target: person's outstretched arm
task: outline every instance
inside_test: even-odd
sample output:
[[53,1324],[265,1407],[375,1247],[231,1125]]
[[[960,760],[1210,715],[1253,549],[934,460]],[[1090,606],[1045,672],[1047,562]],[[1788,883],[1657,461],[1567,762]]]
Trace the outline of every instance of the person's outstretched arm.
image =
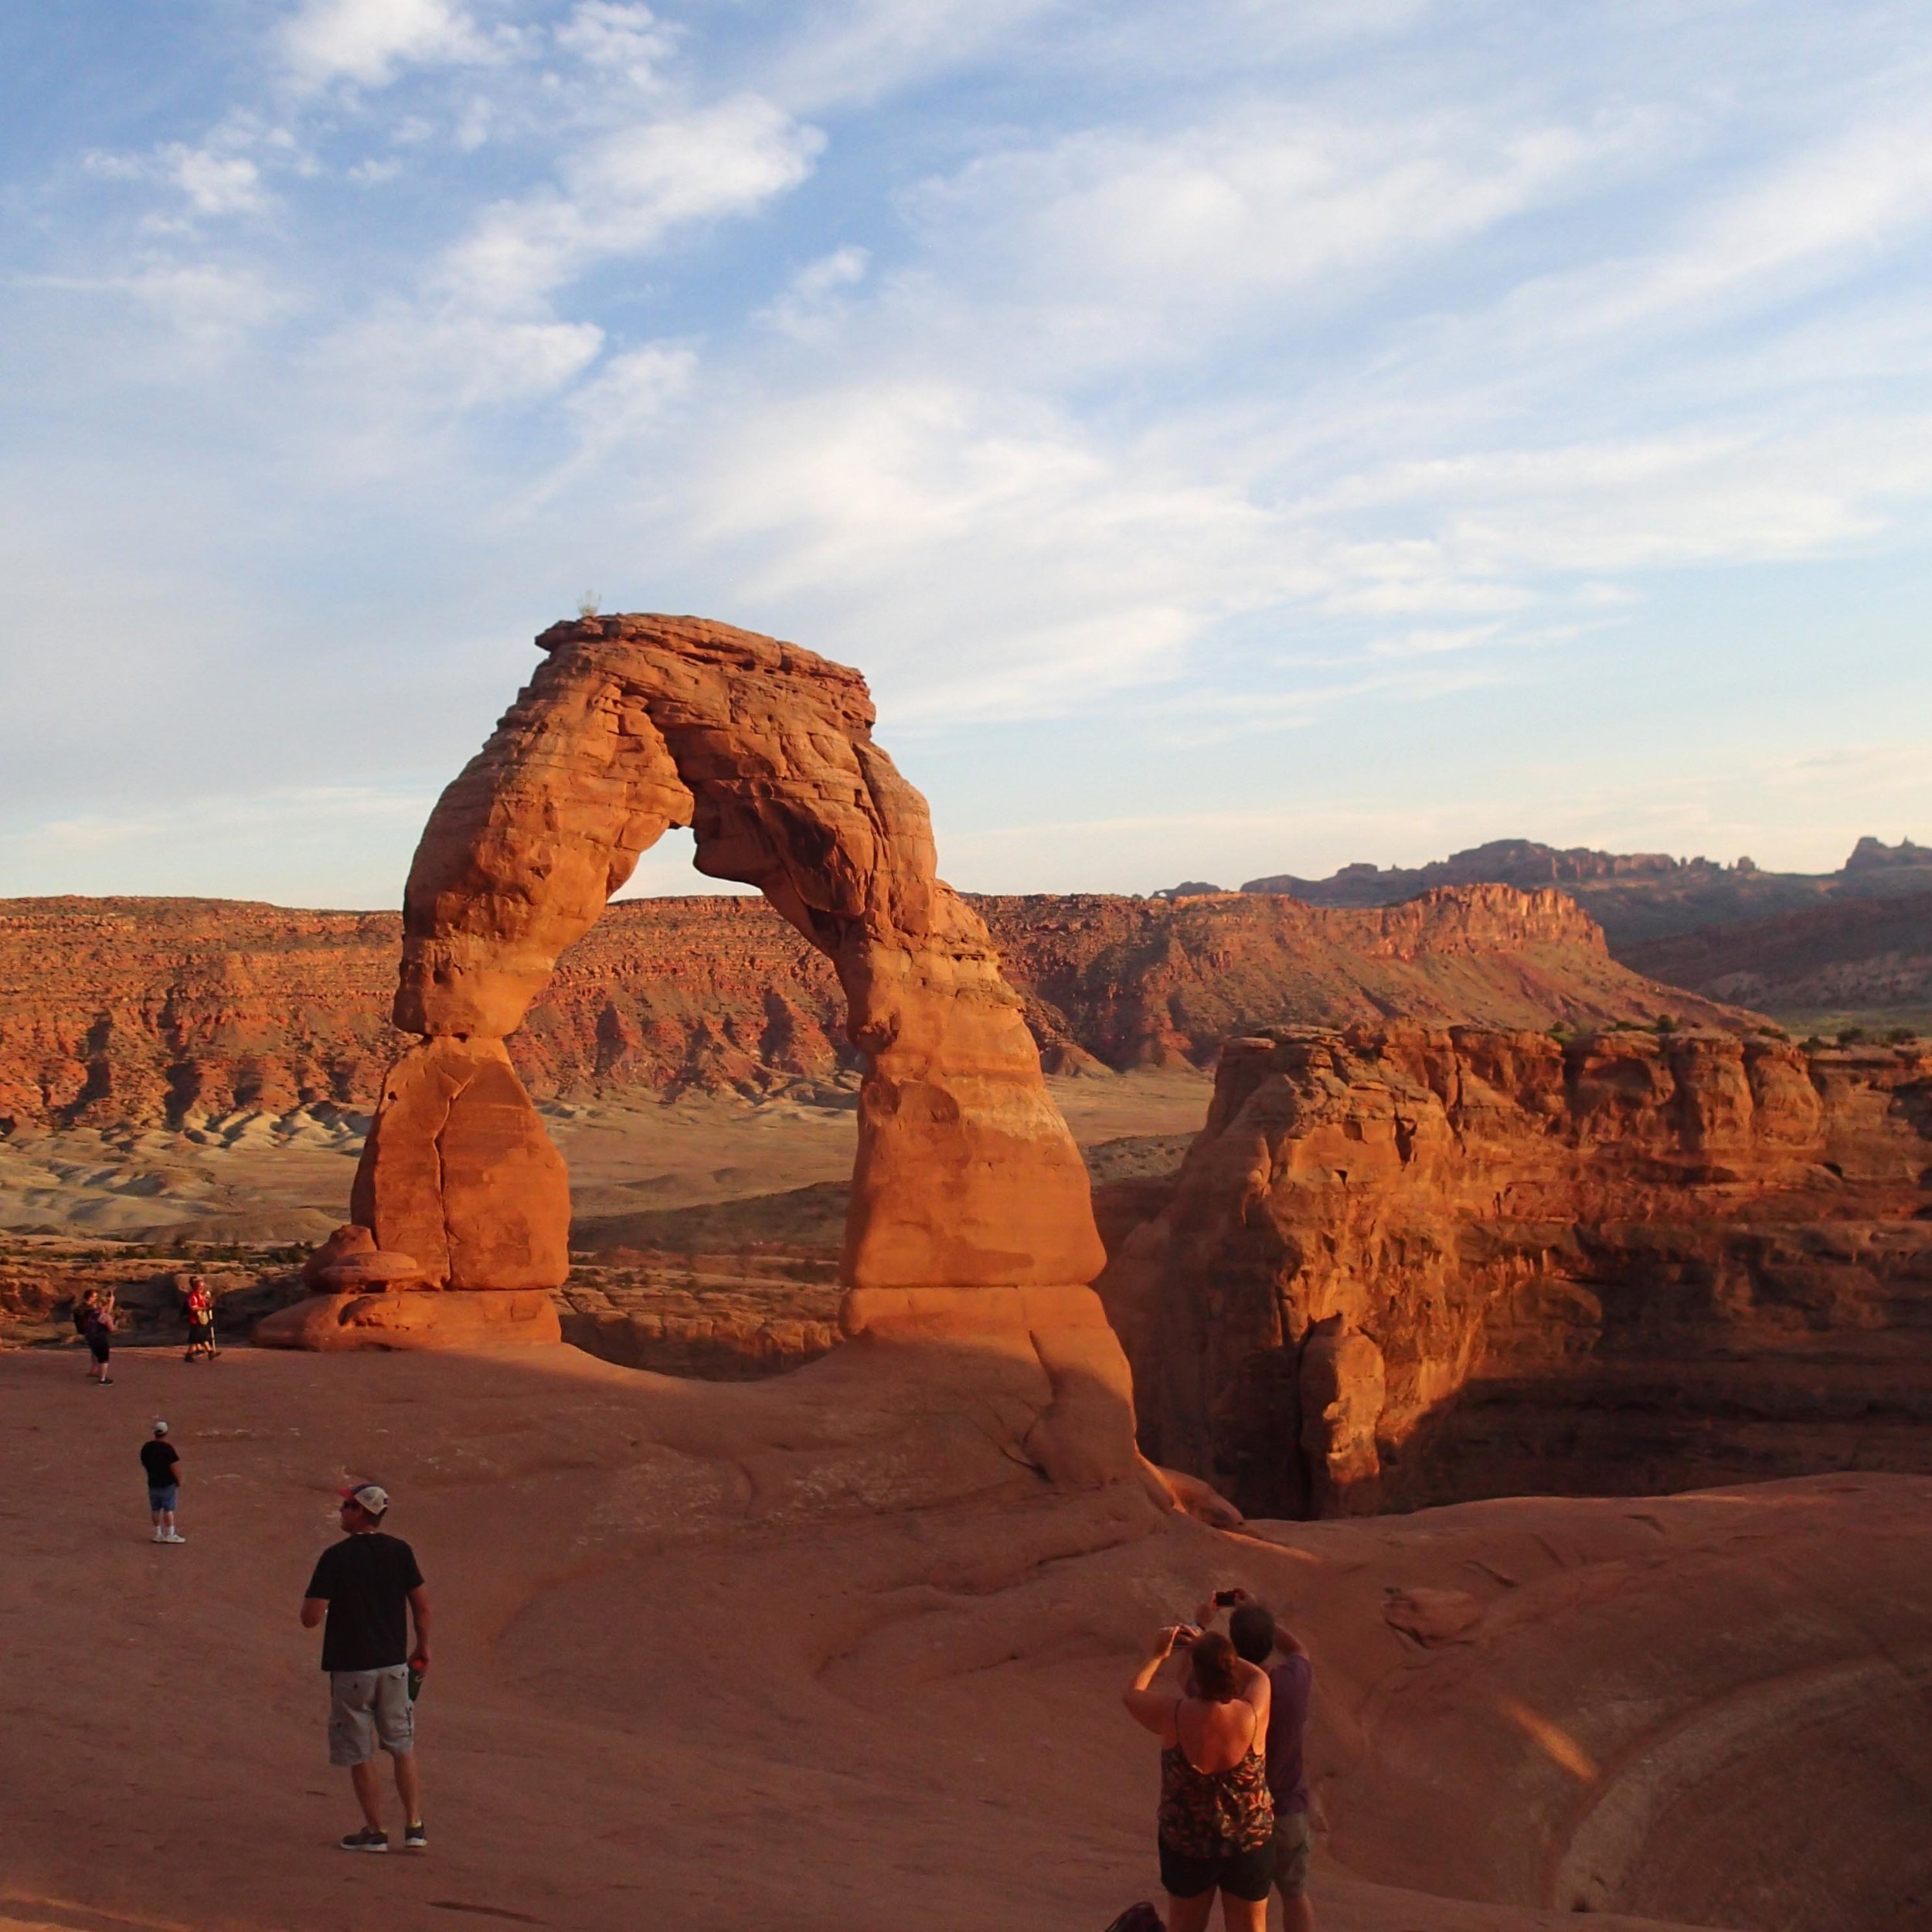
[[1276,1648],[1284,1656],[1308,1655],[1306,1647],[1296,1636],[1277,1620],[1274,1625],[1274,1640]]
[[1173,1691],[1155,1691],[1149,1688],[1179,1642],[1199,1634],[1189,1625],[1175,1625],[1164,1628],[1157,1636],[1154,1648],[1139,1668],[1124,1697],[1124,1706],[1138,1723],[1169,1742],[1179,1695]]

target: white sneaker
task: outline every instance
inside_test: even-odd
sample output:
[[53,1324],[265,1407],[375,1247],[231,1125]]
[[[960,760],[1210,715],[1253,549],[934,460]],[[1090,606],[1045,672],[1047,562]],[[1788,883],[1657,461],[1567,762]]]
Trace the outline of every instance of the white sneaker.
[[167,1540],[166,1534],[161,1528],[157,1528],[153,1531],[151,1540],[156,1543],[162,1543]]
[[161,1539],[163,1542],[172,1544],[183,1544],[187,1539],[178,1532],[169,1532]]

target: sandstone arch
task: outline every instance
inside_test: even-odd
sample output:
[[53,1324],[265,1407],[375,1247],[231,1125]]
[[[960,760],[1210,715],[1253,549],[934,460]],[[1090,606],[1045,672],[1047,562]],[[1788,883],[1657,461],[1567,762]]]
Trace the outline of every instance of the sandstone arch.
[[[843,1267],[846,1332],[966,1341],[1031,1351],[1049,1380],[1053,1407],[1029,1443],[1051,1473],[1080,1481],[1126,1474],[1134,1464],[1127,1365],[1090,1284],[1104,1263],[1082,1159],[1043,1081],[1037,1053],[980,920],[938,876],[927,804],[871,739],[874,710],[860,675],[794,646],[699,618],[626,614],[556,624],[537,638],[546,661],[430,815],[409,875],[396,1023],[420,1038],[392,1070],[355,1182],[352,1214],[380,1250],[413,1257],[428,1294],[374,1297],[325,1334],[332,1343],[501,1330],[513,1304],[548,1333],[541,1294],[567,1274],[568,1178],[503,1049],[563,951],[589,928],[646,849],[672,825],[692,828],[700,872],[754,886],[834,964],[848,1002],[849,1036],[866,1056]],[[312,1313],[299,1340],[324,1338]]]

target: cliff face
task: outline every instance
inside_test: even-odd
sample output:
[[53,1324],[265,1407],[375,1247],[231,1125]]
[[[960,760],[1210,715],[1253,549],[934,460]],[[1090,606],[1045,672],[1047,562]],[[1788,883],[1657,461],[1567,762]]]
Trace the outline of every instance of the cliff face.
[[1743,1002],[1802,1022],[1804,1015],[1855,1012],[1892,1015],[1910,1024],[1932,1010],[1932,892],[1847,901],[1771,918],[1716,927],[1631,946],[1624,955],[1633,968],[1716,998]]
[[1345,1513],[1531,1491],[1620,1493],[1852,1466],[1932,1470],[1932,1058],[1914,1051],[1803,1054],[1768,1037],[1607,1034],[1569,1044],[1526,1032],[1398,1026],[1240,1038],[1224,1049],[1211,1111],[1167,1209],[1126,1238],[1099,1285],[1134,1363],[1145,1451],[1155,1460],[1208,1478],[1251,1514]]
[[[1730,1017],[1698,997],[1658,987],[1610,959],[1596,926],[1560,893],[1486,886],[1435,892],[1401,906],[1327,912],[1288,900],[1230,895],[1172,903],[1094,896],[975,898],[1050,1071],[1210,1060],[1228,1033],[1260,1025],[1372,1022],[1393,1016],[1542,1029],[1560,1019],[1579,1028],[1668,1012],[1697,1022]],[[43,1125],[182,1124],[240,1112],[280,1114],[301,1106],[368,1111],[404,1038],[387,1021],[401,922],[394,914],[303,911],[218,900],[60,898],[0,901],[0,1120]],[[830,963],[760,901],[706,896],[617,904],[560,961],[550,985],[508,1044],[519,1076],[536,1098],[659,1097],[685,1090],[815,1094],[851,1076],[839,992]]]

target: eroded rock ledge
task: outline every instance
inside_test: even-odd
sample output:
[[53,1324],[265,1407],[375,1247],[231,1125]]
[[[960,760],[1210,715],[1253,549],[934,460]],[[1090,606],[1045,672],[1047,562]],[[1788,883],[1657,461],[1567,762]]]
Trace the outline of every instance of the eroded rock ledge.
[[1563,1044],[1540,1034],[1396,1026],[1339,1032],[1287,1029],[1229,1043],[1209,1117],[1168,1209],[1128,1237],[1099,1285],[1134,1364],[1144,1449],[1155,1460],[1209,1478],[1251,1515],[1340,1514],[1507,1493],[1635,1492],[1845,1468],[1932,1470],[1932,1060],[1917,1050],[1803,1053],[1774,1038],[1610,1033]]

